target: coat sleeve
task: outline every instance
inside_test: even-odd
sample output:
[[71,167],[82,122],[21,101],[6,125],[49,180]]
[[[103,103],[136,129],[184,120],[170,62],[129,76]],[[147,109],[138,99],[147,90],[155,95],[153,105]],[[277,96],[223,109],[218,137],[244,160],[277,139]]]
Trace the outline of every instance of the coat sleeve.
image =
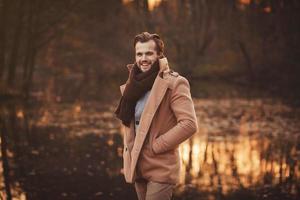
[[173,87],[170,105],[174,113],[177,120],[177,124],[165,133],[156,138],[153,143],[153,149],[154,153],[158,154],[170,150],[174,148],[197,132],[198,128],[198,124],[193,102],[191,96],[189,83],[185,77],[179,76],[176,80],[174,84],[174,89]]

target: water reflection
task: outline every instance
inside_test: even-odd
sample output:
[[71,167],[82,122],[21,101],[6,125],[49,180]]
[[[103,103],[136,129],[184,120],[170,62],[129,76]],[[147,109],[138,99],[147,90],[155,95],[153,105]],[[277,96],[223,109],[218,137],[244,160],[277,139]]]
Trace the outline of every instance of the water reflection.
[[[286,180],[291,175],[291,169],[296,177],[299,175],[299,172],[287,164],[287,155],[282,152],[283,154],[276,155],[272,154],[272,158],[266,159],[263,154],[270,148],[271,143],[268,138],[264,138],[264,146],[260,146],[260,142],[261,138],[246,137],[246,136],[220,138],[198,137],[194,137],[192,146],[187,142],[182,146],[181,150],[184,165],[182,171],[183,176],[181,180],[182,183],[186,183],[185,179],[187,168],[190,167],[189,173],[192,177],[191,183],[195,184],[202,188],[213,189],[210,181],[213,181],[213,185],[215,190],[218,186],[222,186],[223,192],[227,192],[238,187],[248,187],[255,183],[263,183],[264,175],[272,176],[272,182],[269,184],[275,184]],[[215,183],[216,180],[210,180],[216,175],[221,177],[222,184]]]
[[[85,112],[81,112],[77,106],[69,105],[61,105],[54,107],[41,106],[29,109],[20,105],[11,105],[14,107],[2,107],[1,125],[6,128],[2,130],[8,137],[8,163],[10,167],[6,171],[10,176],[9,182],[10,190],[14,199],[94,199],[122,199],[124,195],[131,199],[135,199],[135,194],[132,187],[125,183],[124,179],[121,173],[122,161],[122,137],[119,131],[117,122],[112,117],[108,118],[107,113],[107,108],[103,106],[99,106],[94,108],[85,105],[85,108],[90,107]],[[107,126],[113,126],[113,130],[106,131]],[[6,191],[2,188],[3,198]],[[107,125],[114,122],[114,125]]]
[[[9,183],[12,196],[16,199],[121,199],[125,196],[129,199],[137,199],[132,186],[125,183],[122,173],[122,130],[119,123],[113,116],[114,105],[100,105],[96,103],[82,103],[78,102],[74,104],[42,105],[30,107],[19,104],[12,104],[1,108],[1,131],[7,135],[7,152],[9,171]],[[182,171],[179,185],[176,190],[174,199],[295,199],[299,193],[299,135],[300,131],[299,122],[300,111],[269,100],[254,100],[195,100],[196,111],[200,127],[199,132],[180,146],[180,150],[182,158]],[[5,194],[4,176],[1,176],[1,194]]]
[[[200,130],[190,141],[186,141],[180,148],[184,164],[182,170],[181,183],[183,187],[187,184],[191,184],[196,188],[207,191],[219,193],[219,197],[244,188],[280,186],[285,197],[299,195],[299,188],[297,188],[297,182],[299,185],[299,165],[298,161],[299,155],[299,135],[300,131],[299,124],[299,112],[283,105],[279,104],[271,105],[266,102],[260,101],[226,100],[220,101],[198,101],[197,108],[199,118]],[[266,198],[271,194],[264,194]],[[213,195],[216,200],[218,195]]]

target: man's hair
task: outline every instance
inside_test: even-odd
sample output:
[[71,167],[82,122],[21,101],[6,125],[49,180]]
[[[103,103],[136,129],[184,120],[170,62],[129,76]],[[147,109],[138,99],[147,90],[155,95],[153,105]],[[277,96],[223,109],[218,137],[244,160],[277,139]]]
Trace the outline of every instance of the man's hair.
[[158,54],[159,55],[164,56],[164,44],[159,35],[154,33],[155,34],[151,34],[147,32],[143,32],[135,36],[134,41],[134,49],[135,47],[137,43],[137,42],[141,42],[142,43],[147,42],[151,40],[153,40],[155,42],[156,46],[156,50]]

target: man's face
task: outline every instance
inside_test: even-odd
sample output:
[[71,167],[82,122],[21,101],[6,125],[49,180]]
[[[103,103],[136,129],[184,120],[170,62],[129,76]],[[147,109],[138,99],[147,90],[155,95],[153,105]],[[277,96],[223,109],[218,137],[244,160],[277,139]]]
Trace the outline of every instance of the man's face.
[[156,49],[156,45],[154,41],[153,40],[149,40],[149,41],[141,43],[142,42],[137,42],[135,48],[135,59],[138,66],[143,72],[147,71],[152,67],[153,63],[157,60],[159,56],[157,53]]

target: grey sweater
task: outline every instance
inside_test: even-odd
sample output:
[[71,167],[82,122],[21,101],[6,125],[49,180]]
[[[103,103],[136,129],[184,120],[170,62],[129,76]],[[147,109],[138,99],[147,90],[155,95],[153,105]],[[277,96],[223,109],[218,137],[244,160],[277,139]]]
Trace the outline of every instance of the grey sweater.
[[[141,116],[144,109],[145,104],[149,96],[151,90],[147,91],[137,102],[135,108],[135,122],[138,121],[140,121]],[[135,133],[137,132],[139,125],[140,124],[135,123]]]

